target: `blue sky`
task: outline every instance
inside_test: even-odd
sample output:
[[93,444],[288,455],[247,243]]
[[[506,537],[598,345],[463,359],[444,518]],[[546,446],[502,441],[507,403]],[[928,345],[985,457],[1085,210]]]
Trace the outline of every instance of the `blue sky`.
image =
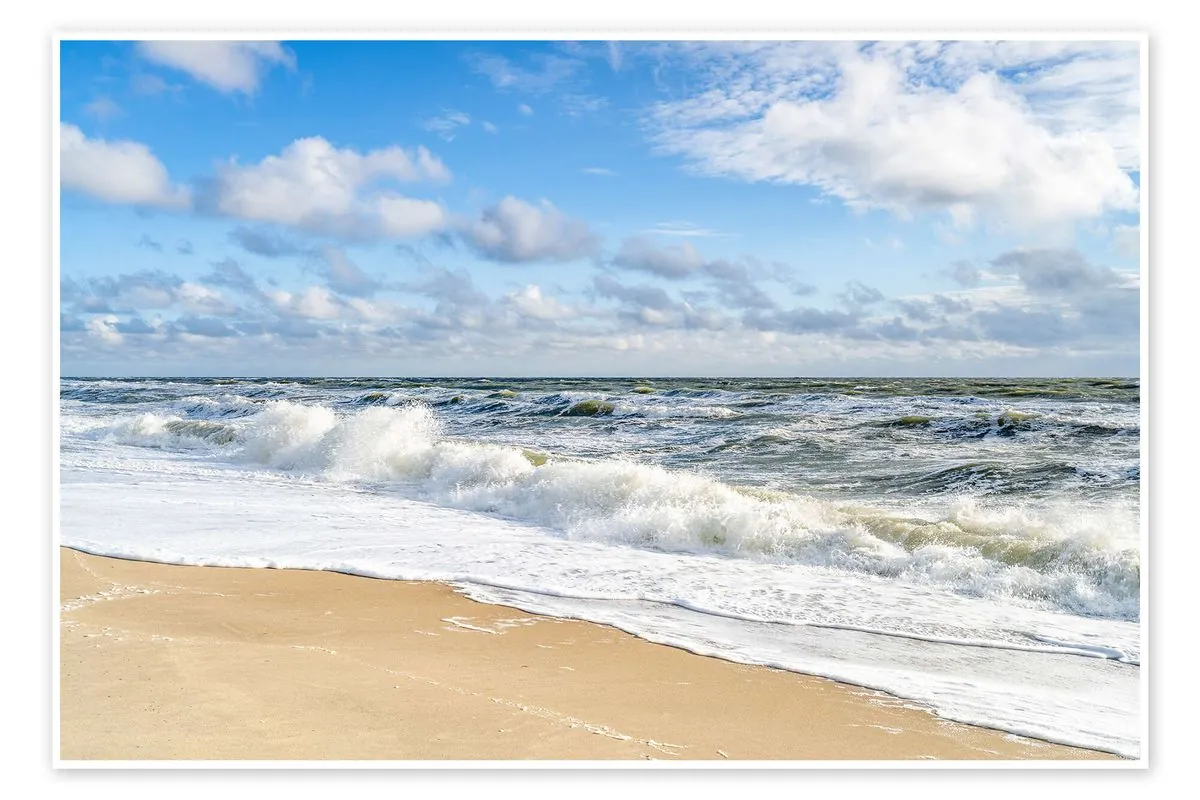
[[63,42],[60,61],[61,287],[62,375],[1128,375],[1139,373],[1139,53],[1130,42],[164,42]]

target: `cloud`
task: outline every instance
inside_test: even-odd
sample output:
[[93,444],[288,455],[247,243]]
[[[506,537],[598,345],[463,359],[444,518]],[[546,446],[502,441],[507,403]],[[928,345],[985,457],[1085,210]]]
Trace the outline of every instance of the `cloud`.
[[360,298],[369,297],[385,286],[382,281],[365,273],[347,257],[343,250],[334,247],[326,246],[319,249],[316,254],[319,264],[319,270],[330,289],[341,294]]
[[534,115],[534,110],[530,105],[522,103],[517,106],[517,109],[520,114],[524,116],[530,116]]
[[277,312],[286,316],[294,316],[302,319],[317,320],[335,320],[341,316],[343,306],[341,302],[324,287],[312,286],[301,292],[292,292],[281,290],[270,292],[266,295]]
[[60,175],[63,188],[81,192],[110,203],[180,209],[190,206],[190,191],[172,183],[165,167],[144,144],[130,141],[110,141],[88,138],[74,125],[62,123],[60,127]]
[[613,41],[606,42],[607,54],[607,58],[610,68],[615,72],[621,71],[623,58],[621,42]]
[[865,285],[857,281],[848,281],[844,292],[839,297],[848,305],[854,307],[871,305],[882,301],[885,297],[879,290]]
[[656,223],[653,228],[641,232],[643,233],[667,236],[692,237],[714,237],[727,235],[713,229],[699,227],[686,219]]
[[513,90],[535,94],[544,93],[572,78],[585,62],[581,60],[553,54],[533,54],[529,60],[529,66],[522,66],[501,55],[476,53],[468,57],[468,62],[474,71],[487,77],[495,88],[503,90]]
[[489,121],[484,121],[480,124],[484,131],[490,134],[494,134],[498,133],[498,129],[496,125]]
[[562,94],[556,98],[559,111],[569,117],[576,118],[592,114],[605,108],[609,105],[607,98],[590,95],[571,93]]
[[232,258],[226,258],[219,262],[213,262],[213,272],[199,279],[204,283],[226,287],[252,298],[261,299],[265,297],[257,285],[256,281]]
[[1118,275],[1109,268],[1092,266],[1079,251],[1068,249],[1023,249],[1005,252],[990,263],[998,274],[1016,275],[1029,292],[1036,294],[1066,294],[1071,295],[1098,291],[1117,285],[1120,281]]
[[112,100],[106,96],[101,96],[86,104],[83,108],[84,113],[102,123],[118,117],[122,114],[121,108]]
[[155,96],[169,93],[177,95],[185,89],[182,85],[169,83],[160,76],[146,73],[138,73],[131,78],[131,89],[135,95],[146,96]]
[[291,240],[265,227],[254,227],[238,226],[229,232],[229,238],[249,253],[269,258],[275,258],[303,253],[307,250]]
[[228,315],[236,313],[238,309],[223,297],[220,292],[197,282],[187,281],[178,276],[160,271],[143,271],[113,276],[100,276],[91,278],[83,285],[65,279],[62,288],[62,303],[81,312],[116,314],[128,314],[150,309],[167,309],[175,307],[197,313]]
[[538,285],[527,285],[520,290],[509,294],[505,296],[505,302],[524,317],[542,321],[550,321],[568,319],[576,316],[577,312],[573,309],[554,298],[543,295]]
[[462,111],[444,110],[441,114],[425,121],[422,126],[426,130],[434,133],[446,141],[453,141],[458,129],[470,125],[471,117]]
[[123,337],[117,329],[120,319],[114,315],[92,317],[86,324],[88,334],[98,339],[106,345],[117,345],[123,343]]
[[659,248],[649,237],[635,236],[624,240],[620,249],[612,261],[613,266],[647,272],[671,279],[683,278],[693,274],[700,270],[705,264],[704,258],[694,246],[687,242],[677,245]]
[[608,275],[601,274],[593,277],[593,288],[599,296],[620,300],[637,306],[661,311],[672,308],[675,304],[666,291],[660,287],[647,284],[628,286]]
[[834,42],[822,47],[799,46],[750,49],[724,48],[703,89],[687,99],[655,105],[649,121],[654,140],[663,151],[684,156],[694,171],[749,180],[810,185],[856,209],[885,209],[905,219],[927,211],[948,214],[957,226],[968,226],[981,220],[1007,227],[1028,228],[1063,225],[1137,207],[1138,192],[1113,141],[1101,131],[1050,125],[1015,83],[973,64],[950,74],[904,48],[849,49]]
[[190,255],[194,253],[194,247],[190,240],[180,240],[176,246],[176,253],[183,255]]
[[137,244],[138,247],[152,250],[160,253],[164,251],[161,243],[153,239],[144,233]]
[[232,161],[219,167],[204,199],[207,208],[217,214],[252,221],[276,223],[311,232],[356,238],[405,237],[424,234],[441,228],[446,221],[445,211],[434,201],[409,198],[387,189],[365,190],[381,181],[448,181],[449,173],[443,163],[422,146],[413,151],[394,146],[365,153],[337,148],[319,136],[292,141],[278,156],[268,156],[257,164],[243,166]]
[[[752,256],[743,256],[737,259],[707,259],[688,241],[676,245],[660,246],[651,237],[636,235],[624,240],[619,250],[608,264],[613,267],[649,273],[670,280],[700,278],[709,282],[724,305],[741,309],[773,309],[777,305],[755,281],[762,278],[773,278],[785,283],[793,283],[789,268],[781,264],[765,265]],[[811,292],[813,288],[797,283],[795,287],[801,294]]]
[[973,287],[979,285],[981,278],[981,273],[979,269],[969,261],[964,260],[960,260],[953,263],[950,269],[945,273],[953,280],[960,285],[966,287]]
[[464,307],[469,308],[487,306],[491,301],[485,294],[476,288],[469,273],[465,271],[454,271],[438,268],[425,268],[418,279],[400,283],[397,288],[431,298],[443,309]]
[[565,215],[549,202],[544,200],[535,205],[508,195],[498,203],[485,209],[479,219],[460,225],[459,232],[463,239],[481,255],[492,260],[513,263],[541,261],[569,261],[592,254],[600,242],[585,222]]
[[179,318],[171,324],[174,331],[211,338],[226,338],[240,336],[239,332],[222,320],[210,317],[201,317],[194,315],[186,315]]
[[1131,225],[1119,224],[1113,226],[1111,233],[1112,241],[1116,250],[1123,255],[1136,257],[1140,257],[1140,225],[1135,224]]
[[615,177],[618,173],[611,169],[603,167],[596,167],[585,167],[580,169],[580,173],[605,177]]
[[137,43],[137,51],[145,60],[185,72],[194,79],[225,93],[240,92],[247,95],[255,95],[266,72],[278,64],[293,70],[296,65],[295,55],[277,42],[225,41],[145,41]]

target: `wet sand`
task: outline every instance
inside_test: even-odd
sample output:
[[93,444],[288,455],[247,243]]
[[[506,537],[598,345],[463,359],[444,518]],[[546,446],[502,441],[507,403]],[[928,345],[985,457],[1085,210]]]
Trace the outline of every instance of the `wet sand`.
[[924,709],[880,693],[820,678],[722,661],[651,643],[602,625],[550,618],[468,600],[443,584],[376,580],[325,572],[175,566],[98,557],[61,548],[61,758],[66,761],[102,759],[474,760],[551,759],[588,760],[1096,759],[1114,757],[941,720]]

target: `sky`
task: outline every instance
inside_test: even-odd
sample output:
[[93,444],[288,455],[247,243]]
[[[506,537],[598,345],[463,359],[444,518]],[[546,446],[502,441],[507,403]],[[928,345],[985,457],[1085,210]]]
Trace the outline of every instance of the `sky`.
[[62,375],[716,376],[1017,376],[1139,374],[1140,100],[1137,42],[552,41],[197,41],[61,42],[59,112],[61,371]]

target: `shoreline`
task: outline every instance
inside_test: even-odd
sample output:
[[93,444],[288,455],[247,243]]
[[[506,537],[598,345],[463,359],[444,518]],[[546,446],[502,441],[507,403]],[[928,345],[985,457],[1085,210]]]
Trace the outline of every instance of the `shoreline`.
[[60,754],[63,761],[122,760],[673,760],[1117,760],[1121,757],[945,720],[913,702],[830,679],[723,660],[652,642],[597,623],[549,617],[471,600],[442,583],[382,580],[331,572],[175,565],[102,557],[60,546]]

